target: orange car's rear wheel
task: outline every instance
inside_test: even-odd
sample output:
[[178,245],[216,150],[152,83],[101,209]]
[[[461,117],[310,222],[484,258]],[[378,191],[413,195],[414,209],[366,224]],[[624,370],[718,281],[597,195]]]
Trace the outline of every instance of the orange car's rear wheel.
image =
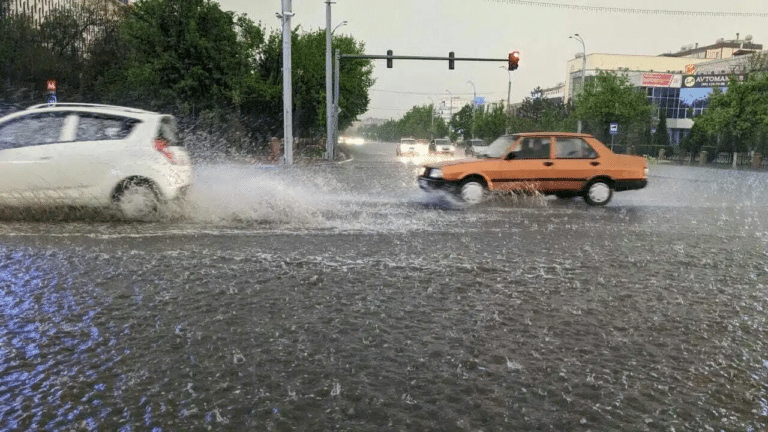
[[584,191],[584,199],[589,205],[598,206],[604,206],[611,200],[613,192],[610,184],[605,180],[599,179],[591,182]]

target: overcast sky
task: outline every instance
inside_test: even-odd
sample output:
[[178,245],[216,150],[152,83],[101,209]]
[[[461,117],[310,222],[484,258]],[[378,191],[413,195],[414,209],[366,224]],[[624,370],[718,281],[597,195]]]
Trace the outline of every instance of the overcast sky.
[[[502,0],[337,0],[332,6],[332,26],[348,21],[335,32],[347,34],[364,43],[366,54],[384,55],[389,48],[397,55],[446,56],[451,50],[458,57],[506,58],[510,51],[521,51],[520,68],[512,73],[512,103],[522,100],[537,86],[550,87],[566,80],[566,61],[582,50],[581,44],[568,37],[577,32],[584,38],[587,54],[598,53],[653,55],[678,51],[681,46],[697,43],[701,46],[712,44],[718,38],[733,39],[753,35],[753,42],[768,48],[768,17],[680,16],[655,13],[646,14],[590,11],[548,7],[543,4],[560,4],[660,10],[767,13],[768,0],[579,0],[540,0],[541,5],[523,5],[506,3]],[[449,93],[471,99],[474,91],[487,100],[506,100],[508,79],[505,62],[456,62],[455,70],[449,70],[447,62],[404,60],[395,60],[393,68],[388,69],[384,60],[374,60],[374,76],[376,82],[370,93],[369,111],[359,117],[399,118],[413,106],[431,104],[430,98],[438,105]],[[244,14],[270,31],[280,29],[280,20],[274,15],[281,10],[281,0],[217,0],[223,10]],[[326,0],[293,0],[293,27],[300,26],[308,31],[326,27]]]

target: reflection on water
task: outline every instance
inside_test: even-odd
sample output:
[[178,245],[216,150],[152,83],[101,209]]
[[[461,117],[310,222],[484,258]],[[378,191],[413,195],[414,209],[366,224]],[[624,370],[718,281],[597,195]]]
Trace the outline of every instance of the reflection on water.
[[581,199],[500,196],[479,207],[444,206],[416,189],[412,166],[395,163],[366,184],[375,164],[264,173],[241,167],[201,169],[189,206],[182,215],[144,223],[81,220],[67,223],[0,222],[0,430],[654,430],[767,430],[768,370],[765,349],[768,272],[768,224],[766,198],[754,191],[764,174],[654,165],[648,189],[618,194],[607,208],[588,207]]

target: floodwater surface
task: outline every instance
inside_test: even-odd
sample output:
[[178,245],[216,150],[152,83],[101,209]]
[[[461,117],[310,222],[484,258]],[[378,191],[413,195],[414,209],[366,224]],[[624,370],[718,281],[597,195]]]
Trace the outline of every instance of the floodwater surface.
[[419,166],[406,160],[367,158],[341,164],[285,168],[224,164],[199,166],[189,202],[149,222],[135,223],[90,217],[0,221],[0,430],[274,430],[659,431],[759,431],[768,429],[768,356],[766,346],[768,200],[762,192],[766,173],[653,164],[647,189],[618,193],[605,208],[588,207],[581,199],[497,196],[477,207],[465,207],[448,196],[425,195],[415,185]]

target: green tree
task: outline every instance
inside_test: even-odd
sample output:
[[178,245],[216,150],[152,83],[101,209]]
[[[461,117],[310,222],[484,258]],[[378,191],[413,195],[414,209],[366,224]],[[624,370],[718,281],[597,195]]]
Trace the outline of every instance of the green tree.
[[249,20],[221,10],[218,3],[204,0],[142,0],[131,7],[121,25],[121,39],[127,48],[124,60],[113,68],[112,79],[103,83],[114,96],[154,108],[161,106],[176,107],[185,103],[201,109],[242,102],[243,98],[256,91],[256,83],[252,73],[254,52],[263,39],[258,28]]
[[680,146],[683,151],[695,154],[700,152],[703,147],[708,146],[713,144],[711,136],[698,122],[694,122],[690,132],[681,142]]
[[720,136],[720,142],[723,150],[734,151],[755,150],[759,144],[759,133],[768,126],[768,73],[762,72],[749,74],[743,82],[739,82],[735,77],[731,78],[726,92],[714,91],[709,95],[709,105],[702,115],[696,118],[695,122],[709,132]]
[[466,140],[472,137],[472,131],[473,121],[477,120],[473,109],[471,105],[467,104],[462,107],[459,111],[454,114],[449,122],[450,127],[453,129],[454,134],[461,137]]
[[552,102],[549,100],[541,97],[542,90],[539,86],[531,92],[531,96],[525,98],[522,102],[518,112],[518,117],[530,120],[532,123],[536,124],[540,123],[543,119],[545,111],[551,108]]
[[[82,100],[84,93],[94,93],[93,77],[104,71],[120,57],[111,53],[105,55],[93,47],[104,45],[104,40],[113,33],[120,14],[103,6],[104,0],[88,0],[69,7],[58,7],[48,12],[39,25],[34,25],[30,17],[22,13],[7,13],[8,0],[3,0],[0,9],[6,11],[0,14],[0,74],[4,80],[3,97],[12,101],[29,103],[42,102],[45,80],[57,79],[59,99],[70,101]],[[19,93],[29,95],[30,99],[23,101],[18,98]],[[117,8],[118,12],[126,8]]]
[[504,106],[498,104],[489,110],[479,112],[476,117],[476,136],[489,142],[506,132],[507,122]]
[[666,146],[670,146],[670,141],[668,132],[666,124],[666,109],[662,107],[659,111],[659,119],[655,135],[654,143],[658,145]]
[[[296,27],[292,35],[292,78],[294,110],[294,123],[300,135],[316,137],[325,135],[326,125],[325,58],[326,35],[324,28],[305,33]],[[347,129],[361,114],[367,111],[369,100],[368,92],[374,83],[372,62],[366,59],[343,59],[340,64],[339,97],[339,105],[340,111],[338,121],[339,130]],[[259,65],[259,73],[263,79],[281,91],[272,97],[276,109],[264,110],[267,122],[282,123],[282,34],[275,30],[266,42]],[[348,36],[333,36],[332,49],[337,50],[344,54],[364,54],[364,44]]]
[[575,99],[575,115],[584,121],[585,129],[595,135],[598,139],[605,140],[609,138],[609,124],[615,122],[620,124],[620,133],[625,140],[632,134],[638,135],[650,125],[652,107],[644,92],[631,85],[627,77],[613,72],[600,71],[591,84],[586,87]]

